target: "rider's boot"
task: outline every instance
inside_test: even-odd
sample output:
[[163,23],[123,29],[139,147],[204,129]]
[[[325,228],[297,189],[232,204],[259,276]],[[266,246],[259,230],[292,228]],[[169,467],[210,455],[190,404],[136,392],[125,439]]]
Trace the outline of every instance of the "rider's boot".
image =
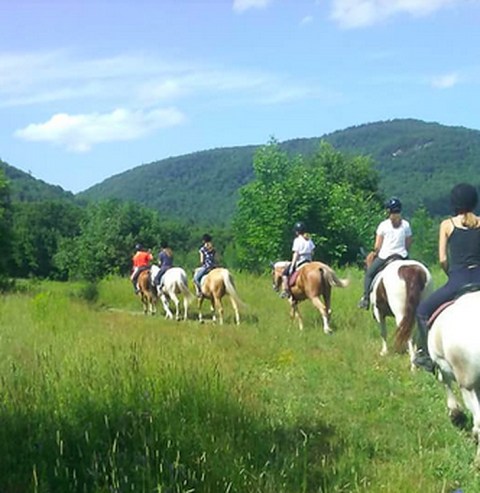
[[429,353],[428,348],[428,332],[427,321],[422,317],[417,317],[417,350],[414,356],[413,363],[414,365],[427,371],[433,373],[435,368],[435,364],[432,360]]
[[283,276],[282,279],[283,289],[279,296],[282,298],[288,298],[290,295],[290,291],[288,285],[288,278],[287,276]]

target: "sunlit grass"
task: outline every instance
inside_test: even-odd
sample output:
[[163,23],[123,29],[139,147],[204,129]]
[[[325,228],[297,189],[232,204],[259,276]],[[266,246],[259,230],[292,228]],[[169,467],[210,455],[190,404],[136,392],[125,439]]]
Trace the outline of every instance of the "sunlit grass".
[[480,491],[480,481],[471,468],[475,447],[468,435],[453,428],[447,419],[443,389],[430,375],[410,372],[406,355],[392,353],[385,358],[379,357],[380,339],[371,314],[355,309],[361,290],[362,273],[352,270],[339,273],[352,279],[350,287],[333,291],[332,337],[324,335],[319,315],[306,302],[300,308],[306,320],[303,333],[288,319],[288,305],[271,290],[269,278],[235,274],[239,294],[245,302],[240,327],[235,326],[229,301],[225,301],[226,325],[198,324],[195,306],[187,323],[164,321],[160,309],[157,317],[143,316],[140,302],[127,279],[113,278],[99,283],[96,303],[85,301],[84,285],[45,283],[26,286],[21,294],[7,295],[0,300],[0,454],[0,492],[102,492],[106,491],[211,492],[451,492],[460,487],[466,492]]

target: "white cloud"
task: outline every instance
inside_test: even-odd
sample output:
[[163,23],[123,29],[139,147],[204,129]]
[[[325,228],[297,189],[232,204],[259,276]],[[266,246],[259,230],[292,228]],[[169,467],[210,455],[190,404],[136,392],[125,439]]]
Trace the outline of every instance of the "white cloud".
[[163,127],[180,124],[185,121],[189,112],[200,114],[201,107],[221,108],[250,104],[283,104],[293,101],[326,98],[328,93],[315,80],[306,82],[259,70],[242,70],[177,61],[170,63],[150,54],[127,54],[104,58],[78,58],[65,50],[48,53],[0,54],[0,108],[34,105],[40,108],[43,114],[54,115],[40,123],[31,120],[14,134],[23,140],[47,142],[78,152],[86,152],[98,143],[135,139]]
[[16,137],[29,141],[43,141],[62,146],[73,152],[85,152],[90,150],[94,144],[118,141],[123,141],[137,139],[158,129],[177,125],[183,122],[185,118],[181,112],[174,108],[166,108],[147,111],[131,111],[124,109],[117,109],[110,113],[101,114],[97,113],[73,115],[62,113],[56,114],[44,123],[32,124],[15,132]]
[[300,25],[306,25],[312,23],[314,19],[313,16],[309,15],[308,15],[304,17],[303,17],[300,22]]
[[442,89],[446,89],[451,88],[458,84],[460,80],[459,74],[455,73],[449,73],[451,74],[446,74],[438,76],[433,77],[431,81],[431,85],[435,88]]
[[255,8],[260,9],[266,8],[274,0],[233,0],[233,10],[238,13],[241,13],[247,10]]
[[399,14],[404,13],[414,16],[423,16],[428,15],[440,9],[456,3],[461,3],[461,0],[333,0],[332,7],[331,17],[344,28],[354,28],[370,26],[380,22],[392,16]]

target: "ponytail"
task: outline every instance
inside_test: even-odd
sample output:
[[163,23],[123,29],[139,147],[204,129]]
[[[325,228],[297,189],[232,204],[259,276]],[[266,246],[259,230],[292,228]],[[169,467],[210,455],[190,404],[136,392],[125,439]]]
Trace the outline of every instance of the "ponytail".
[[465,213],[464,214],[461,221],[462,226],[466,227],[467,228],[476,228],[480,227],[480,225],[479,221],[477,217],[473,212],[470,211]]

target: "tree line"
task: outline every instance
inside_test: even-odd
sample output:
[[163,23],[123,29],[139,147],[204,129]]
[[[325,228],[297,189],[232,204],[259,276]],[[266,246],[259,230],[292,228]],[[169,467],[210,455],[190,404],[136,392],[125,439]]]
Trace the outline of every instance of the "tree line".
[[[125,276],[130,272],[135,243],[142,243],[156,255],[161,241],[167,241],[174,251],[176,264],[192,270],[198,262],[198,251],[202,235],[207,232],[213,236],[221,264],[234,269],[242,269],[258,273],[266,271],[272,261],[291,258],[292,226],[297,221],[305,222],[316,245],[316,258],[328,263],[339,265],[358,263],[361,248],[371,248],[377,223],[385,216],[383,205],[385,199],[379,191],[379,177],[370,158],[359,155],[346,155],[324,142],[319,145],[317,152],[307,157],[289,154],[273,139],[255,152],[253,160],[254,179],[240,189],[232,226],[201,225],[192,221],[174,221],[145,206],[115,199],[82,203],[66,200],[46,200],[34,202],[11,201],[10,185],[4,174],[0,174],[0,273],[3,287],[12,278],[36,277],[61,280],[82,279],[93,281],[112,275]],[[412,256],[427,263],[435,262],[437,221],[421,208],[411,218],[415,238]]]

